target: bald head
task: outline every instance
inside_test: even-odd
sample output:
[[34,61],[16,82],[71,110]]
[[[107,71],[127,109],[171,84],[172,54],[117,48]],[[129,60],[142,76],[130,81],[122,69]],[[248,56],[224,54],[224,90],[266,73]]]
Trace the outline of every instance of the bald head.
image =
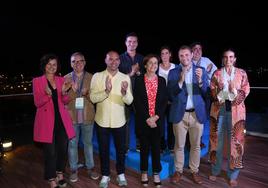
[[116,73],[118,70],[119,65],[120,63],[119,54],[115,51],[110,51],[106,54],[105,63],[106,63],[108,72],[110,72],[112,74]]

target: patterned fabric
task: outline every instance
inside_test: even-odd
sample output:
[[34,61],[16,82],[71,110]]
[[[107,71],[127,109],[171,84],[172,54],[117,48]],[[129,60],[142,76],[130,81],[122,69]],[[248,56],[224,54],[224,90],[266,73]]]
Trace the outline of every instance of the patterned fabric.
[[155,114],[155,109],[156,97],[158,85],[158,77],[156,76],[152,79],[149,80],[145,75],[144,77],[146,89],[148,100],[149,110],[149,114],[150,116],[154,116]]
[[[241,69],[235,68],[234,79],[235,87],[237,90],[238,94],[232,103],[231,111],[232,113],[232,124],[231,147],[230,167],[231,169],[238,168],[243,168],[242,159],[244,152],[244,132],[246,115],[246,111],[244,101],[250,92],[250,88],[246,72]],[[217,127],[217,123],[219,115],[219,112],[221,105],[217,99],[217,95],[223,88],[222,69],[218,69],[214,74],[211,81],[211,88],[212,102],[210,116],[210,150],[209,157],[211,162],[215,164],[216,160],[216,156],[218,140],[217,133],[218,129]]]

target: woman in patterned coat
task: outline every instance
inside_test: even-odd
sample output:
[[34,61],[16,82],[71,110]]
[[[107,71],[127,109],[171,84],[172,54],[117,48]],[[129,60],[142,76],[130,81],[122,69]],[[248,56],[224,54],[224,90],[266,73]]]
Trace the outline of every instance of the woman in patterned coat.
[[[243,70],[235,67],[236,58],[234,50],[228,49],[223,52],[222,64],[223,62],[223,67],[215,72],[211,80],[211,85],[212,103],[210,115],[211,122],[210,123],[210,148],[209,159],[212,164],[212,170],[209,179],[215,182],[216,176],[220,175],[223,156],[223,152],[224,144],[227,143],[228,155],[228,162],[227,175],[229,179],[229,184],[232,186],[237,186],[237,179],[240,169],[243,168],[242,157],[244,153],[244,132],[246,116],[246,111],[244,101],[249,94],[250,88],[246,72]],[[227,142],[224,143],[225,133],[227,133]]]

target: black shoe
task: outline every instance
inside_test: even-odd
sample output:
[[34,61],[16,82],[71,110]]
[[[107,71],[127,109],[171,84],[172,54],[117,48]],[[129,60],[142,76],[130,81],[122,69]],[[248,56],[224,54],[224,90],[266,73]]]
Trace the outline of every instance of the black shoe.
[[[155,187],[160,188],[162,184],[158,173],[154,173],[154,183]],[[157,181],[157,182],[156,183],[156,181]]]
[[159,188],[160,188],[162,184],[161,181],[159,182],[154,182],[154,185]]
[[61,187],[66,187],[67,185],[67,184],[66,180],[63,179],[58,181],[58,186]]
[[141,180],[141,184],[145,187],[147,187],[149,183],[149,180]]

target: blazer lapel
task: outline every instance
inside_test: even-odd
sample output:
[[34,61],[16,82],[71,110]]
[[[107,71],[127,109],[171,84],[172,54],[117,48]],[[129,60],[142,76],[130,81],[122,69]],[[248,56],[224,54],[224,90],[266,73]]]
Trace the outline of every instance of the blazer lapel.
[[147,111],[149,111],[149,107],[148,100],[147,92],[145,84],[145,77],[143,74],[142,83],[140,84],[142,91],[146,91],[144,92],[143,93],[143,97],[145,104],[144,102],[145,105],[145,109],[146,107]]

